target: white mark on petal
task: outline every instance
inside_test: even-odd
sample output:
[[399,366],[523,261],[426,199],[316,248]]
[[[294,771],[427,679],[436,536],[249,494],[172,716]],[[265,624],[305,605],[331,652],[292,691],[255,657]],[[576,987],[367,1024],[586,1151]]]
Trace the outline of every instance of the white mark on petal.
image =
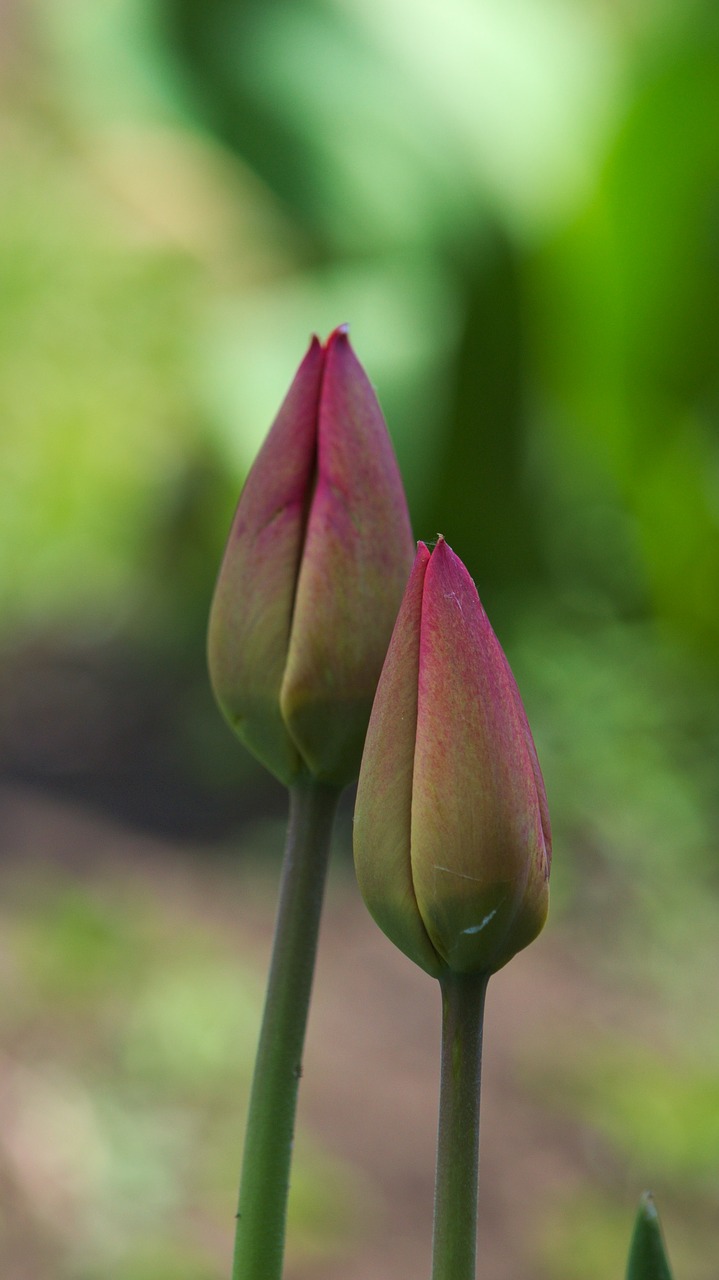
[[496,906],[479,924],[465,928],[462,932],[468,935],[473,935],[479,933],[493,918],[496,914],[497,910]]
[[481,883],[481,878],[472,876],[472,875],[466,873],[462,873],[451,868],[437,864],[433,864],[433,870],[438,871],[442,871],[453,876],[477,883]]

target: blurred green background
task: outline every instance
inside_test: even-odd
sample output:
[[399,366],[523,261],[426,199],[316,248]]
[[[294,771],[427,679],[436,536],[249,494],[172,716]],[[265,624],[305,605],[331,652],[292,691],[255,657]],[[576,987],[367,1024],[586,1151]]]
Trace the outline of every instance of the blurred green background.
[[[556,836],[552,945],[580,984],[574,994],[588,1025],[574,1038],[569,1017],[548,1045],[525,1045],[520,1088],[564,1132],[580,1135],[577,1185],[549,1188],[522,1262],[527,1280],[620,1275],[635,1196],[650,1182],[666,1214],[683,1280],[710,1280],[719,1251],[719,1034],[717,1030],[719,743],[719,12],[713,0],[303,0],[259,4],[257,0],[7,0],[0,9],[0,475],[0,773],[5,805],[1,965],[9,994],[0,1017],[0,1094],[16,1117],[0,1147],[0,1243],[7,1279],[213,1280],[225,1274],[240,1122],[233,1112],[249,1074],[264,960],[216,926],[213,901],[256,891],[269,930],[284,797],[232,741],[211,702],[204,669],[204,632],[214,578],[237,492],[311,336],[345,321],[382,402],[401,463],[417,537],[445,536],[467,563],[520,681],[545,771]],[[292,1275],[333,1276],[334,1251],[362,1250],[349,1208],[356,1176],[308,1133],[293,1213]],[[187,894],[179,941],[167,889],[188,861],[209,891]],[[623,994],[629,1014],[610,1026],[586,1009],[589,989]],[[349,801],[337,842],[348,847]]]

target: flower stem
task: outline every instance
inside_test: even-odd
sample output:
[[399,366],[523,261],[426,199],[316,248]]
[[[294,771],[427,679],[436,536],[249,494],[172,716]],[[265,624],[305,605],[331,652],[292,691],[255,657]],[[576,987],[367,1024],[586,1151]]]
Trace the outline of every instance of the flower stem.
[[238,1209],[232,1280],[280,1280],[282,1273],[289,1178],[298,1088],[332,830],[340,790],[311,782],[290,788],[290,815],[268,985],[248,1111]]
[[476,1280],[476,1253],[480,1094],[483,1016],[488,975],[449,974],[441,980],[443,1014],[440,1098],[435,1199],[432,1280]]

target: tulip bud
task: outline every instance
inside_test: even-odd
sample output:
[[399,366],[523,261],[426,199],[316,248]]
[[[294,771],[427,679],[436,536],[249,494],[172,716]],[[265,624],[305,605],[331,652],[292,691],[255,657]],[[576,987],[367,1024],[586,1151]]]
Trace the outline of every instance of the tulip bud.
[[539,934],[547,914],[551,838],[544,786],[529,725],[513,675],[464,565],[441,538],[432,553],[420,542],[378,687],[362,760],[355,812],[355,861],[360,888],[372,915],[391,940],[428,972],[493,973]]
[[343,327],[334,331],[324,346],[314,338],[246,482],[232,526],[211,609],[208,646],[211,683],[220,708],[242,741],[286,785],[307,774],[328,784],[342,786],[356,777],[375,688],[413,557],[411,530],[401,479],[379,404]]

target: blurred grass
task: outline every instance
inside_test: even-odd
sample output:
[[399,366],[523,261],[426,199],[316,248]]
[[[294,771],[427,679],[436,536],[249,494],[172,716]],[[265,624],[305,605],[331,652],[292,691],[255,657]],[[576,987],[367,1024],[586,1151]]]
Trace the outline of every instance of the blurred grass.
[[[0,1014],[3,1134],[0,1144],[0,1177],[10,1214],[18,1201],[17,1221],[0,1218],[6,1265],[35,1267],[39,1273],[75,1280],[120,1273],[145,1280],[171,1275],[213,1278],[223,1273],[238,1170],[243,1109],[252,1067],[262,996],[262,976],[243,962],[229,934],[211,927],[192,906],[165,902],[141,870],[75,882],[60,870],[40,876],[15,875],[5,883],[2,960],[11,996]],[[317,1259],[332,1251],[351,1227],[350,1174],[301,1130],[291,1205],[290,1258]],[[18,1226],[24,1254],[18,1254]]]
[[[713,1276],[716,1251],[716,1169],[718,1097],[716,1043],[712,1060],[697,1054],[693,1045],[650,1044],[597,1030],[593,1042],[567,1046],[560,1067],[555,1059],[550,1074],[534,1074],[533,1088],[539,1087],[548,1106],[554,1107],[561,1092],[563,1114],[573,1116],[584,1132],[592,1177],[583,1191],[571,1193],[548,1212],[538,1247],[548,1273],[560,1277],[581,1274],[583,1280],[597,1280],[610,1273],[626,1249],[627,1208],[639,1187],[650,1187],[667,1209],[665,1229],[677,1275]],[[576,1258],[583,1259],[579,1273]]]
[[[616,1070],[570,1051],[566,1109],[606,1134],[624,1170],[632,1163],[621,1134],[659,1163],[671,1195],[681,1202],[681,1178],[713,1134],[715,1041],[707,966],[717,914],[716,832],[719,821],[719,365],[716,360],[719,184],[719,20],[713,3],[454,0],[445,7],[310,0],[294,3],[92,0],[25,0],[3,10],[0,241],[0,470],[0,645],[7,685],[0,724],[0,757],[15,773],[70,778],[108,756],[105,796],[124,784],[102,732],[145,766],[147,729],[138,709],[156,687],[166,728],[161,751],[182,758],[184,787],[253,798],[256,776],[217,727],[203,672],[204,627],[213,580],[236,493],[310,335],[346,320],[387,412],[420,538],[443,532],[467,562],[518,674],[545,768],[557,840],[555,915],[609,984],[638,984],[638,1000],[681,1001],[688,1023],[672,1033],[702,1046],[707,1060],[650,1072],[621,1044]],[[240,1025],[258,993],[204,937],[168,938],[159,905],[119,908],[62,885],[35,886],[7,918],[19,980],[1,1019],[12,1044],[47,1033],[48,1059],[16,1077],[59,1132],[81,1122],[102,1173],[77,1199],[92,1259],[63,1263],[80,1279],[102,1272],[124,1231],[125,1182],[139,1177],[164,1233],[136,1224],[124,1275],[214,1275],[202,1243],[167,1243],[190,1195],[214,1232],[217,1187],[234,1185],[234,1169],[190,1170],[201,1093],[229,1089]],[[604,1260],[618,1208],[607,1184],[566,1213],[577,1229],[546,1246],[552,1275],[568,1274],[574,1249]],[[666,1151],[641,1146],[653,1123],[649,1098],[683,1119]],[[68,675],[77,654],[115,698],[83,700]],[[33,652],[58,654],[57,691],[32,674]],[[307,1174],[307,1223],[312,1222],[322,1169]],[[87,1014],[96,1043],[72,1035]],[[30,669],[22,686],[13,677],[21,655]],[[86,1061],[98,1078],[77,1084]]]

